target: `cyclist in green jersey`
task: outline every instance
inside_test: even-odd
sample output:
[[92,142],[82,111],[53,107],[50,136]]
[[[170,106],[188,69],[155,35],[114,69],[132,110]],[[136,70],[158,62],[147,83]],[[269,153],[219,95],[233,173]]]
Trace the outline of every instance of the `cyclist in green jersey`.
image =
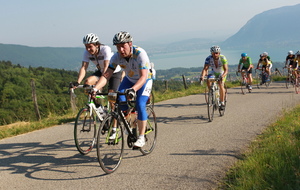
[[[238,68],[238,72],[241,72],[241,70],[245,70],[247,73],[247,75],[249,79],[249,85],[248,87],[251,91],[252,87],[252,80],[253,82],[252,74],[252,70],[253,66],[251,58],[248,55],[247,57],[247,53],[242,53],[241,55],[241,59],[239,61]],[[244,77],[243,75],[246,73],[242,73],[242,77]],[[241,69],[241,65],[243,65],[242,67]]]

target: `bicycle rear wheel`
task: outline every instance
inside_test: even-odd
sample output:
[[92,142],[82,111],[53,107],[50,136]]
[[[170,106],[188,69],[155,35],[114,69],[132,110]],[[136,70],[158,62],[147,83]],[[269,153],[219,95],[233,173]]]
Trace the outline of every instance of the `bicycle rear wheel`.
[[[108,174],[112,173],[117,170],[121,162],[124,148],[124,143],[123,128],[118,120],[113,117],[111,113],[110,112],[104,119],[101,124],[101,125],[100,129],[101,129],[105,126],[109,126],[107,132],[108,133],[101,133],[101,130],[99,130],[97,138],[97,142],[96,146],[97,148],[97,156],[100,166],[104,172]],[[117,122],[115,134],[115,138],[114,139],[110,139],[111,136],[113,132],[114,122]]]
[[147,106],[151,106],[149,107],[154,108],[154,99],[155,101],[154,96],[153,90],[152,90],[148,100],[147,102]]
[[207,98],[208,115],[209,122],[212,122],[214,113],[215,105],[214,94],[213,90],[209,90],[209,92]]
[[268,76],[268,77],[265,83],[267,89],[269,87],[272,82],[272,76]]
[[[96,137],[96,127],[97,125],[96,118],[95,114],[91,113],[90,112],[89,108],[82,108],[77,115],[75,122],[74,129],[74,138],[76,147],[79,152],[84,155],[89,153],[93,148],[95,143]],[[97,124],[100,125],[100,122]]]
[[151,153],[154,149],[156,144],[157,134],[157,122],[155,113],[152,107],[148,107],[147,105],[147,112],[148,116],[146,128],[145,133],[145,144],[144,146],[140,148],[140,150],[143,155],[147,155]]

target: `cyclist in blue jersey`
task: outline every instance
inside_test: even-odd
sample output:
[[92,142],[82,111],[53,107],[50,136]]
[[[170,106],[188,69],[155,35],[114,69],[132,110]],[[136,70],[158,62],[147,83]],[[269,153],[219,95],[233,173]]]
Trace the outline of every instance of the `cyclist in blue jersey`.
[[[208,74],[213,75],[215,75],[216,78],[220,78],[219,82],[218,82],[220,93],[220,98],[221,104],[220,108],[223,110],[225,107],[224,98],[225,100],[225,89],[224,85],[226,80],[226,78],[228,71],[228,62],[225,56],[221,54],[221,50],[219,46],[217,46],[215,45],[210,48],[211,55],[208,56],[205,60],[204,67],[201,74],[200,81],[200,83],[203,79],[203,77],[207,75],[209,67],[211,67],[212,71]],[[207,84],[209,88],[210,86],[210,84],[208,80],[207,79]]]
[[[116,45],[118,51],[111,58],[109,67],[97,83],[93,91],[96,92],[103,87],[112,75],[114,70],[119,66],[125,71],[125,76],[118,90],[127,94],[131,94],[136,95],[136,108],[138,115],[138,120],[139,136],[137,140],[134,144],[135,147],[143,147],[145,143],[144,133],[146,128],[147,117],[146,107],[146,103],[151,93],[153,80],[152,79],[152,75],[150,71],[150,61],[148,56],[145,50],[139,47],[132,44],[132,39],[131,35],[127,32],[122,31],[116,34],[113,39],[113,44]],[[127,97],[123,96],[119,96],[121,101],[125,101]],[[120,107],[123,111],[127,110],[127,106]]]

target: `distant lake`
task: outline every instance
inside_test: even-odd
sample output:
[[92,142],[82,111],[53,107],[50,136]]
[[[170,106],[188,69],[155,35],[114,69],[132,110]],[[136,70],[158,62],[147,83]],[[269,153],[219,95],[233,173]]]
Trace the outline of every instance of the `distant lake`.
[[[204,49],[206,50],[199,50],[180,52],[160,54],[155,54],[150,57],[150,60],[155,64],[155,68],[160,70],[164,70],[177,67],[191,68],[192,67],[202,67],[207,56],[210,55],[209,49]],[[238,64],[240,58],[240,54],[244,52],[242,52],[237,50],[222,50],[221,54],[225,55],[227,59],[229,64],[232,65]],[[268,52],[271,57],[272,61],[284,61],[287,54],[288,49],[286,52],[282,52],[276,53],[272,51]],[[247,52],[250,57],[252,58],[252,62],[256,65],[258,61],[259,58],[259,54],[263,52],[257,51],[259,52],[252,53]]]

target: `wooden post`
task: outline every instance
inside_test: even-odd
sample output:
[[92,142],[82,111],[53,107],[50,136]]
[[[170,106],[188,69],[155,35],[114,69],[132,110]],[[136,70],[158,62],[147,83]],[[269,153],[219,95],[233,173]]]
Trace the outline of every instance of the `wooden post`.
[[77,109],[76,102],[76,98],[75,94],[72,93],[70,89],[70,100],[71,108],[73,112],[74,113],[75,113]]
[[182,75],[184,87],[186,90],[187,88],[186,80],[184,75]]
[[276,68],[275,69],[275,75],[280,74],[278,75],[282,76],[281,72]]
[[165,89],[168,90],[168,82],[169,81],[165,80]]
[[36,114],[37,120],[41,121],[39,120],[41,120],[40,112],[39,112],[37,100],[35,87],[35,83],[33,79],[31,79],[32,96],[33,101]]

